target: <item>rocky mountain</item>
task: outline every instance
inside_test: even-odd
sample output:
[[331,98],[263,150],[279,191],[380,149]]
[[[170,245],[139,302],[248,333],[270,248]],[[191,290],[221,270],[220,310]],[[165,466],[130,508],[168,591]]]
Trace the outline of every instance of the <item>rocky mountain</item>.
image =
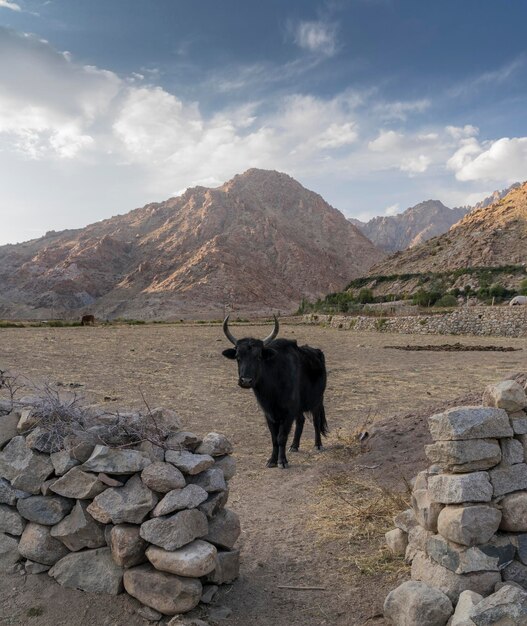
[[289,176],[273,171],[251,169],[216,188],[194,187],[180,196],[93,224],[82,229],[48,233],[42,238],[19,244],[0,247],[0,317],[23,318],[74,317],[88,311],[104,318],[172,319],[222,317],[225,307],[239,313],[264,313],[295,310],[302,298],[314,298],[343,288],[350,279],[362,274],[384,255],[363,234],[317,194],[306,189]]
[[511,191],[521,186],[521,184],[517,182],[507,188],[500,190],[495,190],[492,194],[481,201],[477,203],[473,206],[468,208],[471,210],[477,209],[484,208],[493,204],[497,202],[506,196]]
[[376,246],[389,253],[415,246],[433,237],[444,233],[454,224],[467,214],[469,208],[462,208],[450,209],[438,200],[427,200],[407,209],[403,213],[393,216],[378,216],[363,224],[358,220],[351,220]]
[[527,264],[527,182],[516,187],[496,203],[471,211],[447,232],[424,243],[393,255],[372,267],[369,273],[373,275],[387,275],[411,273],[440,272],[470,267],[498,267]]

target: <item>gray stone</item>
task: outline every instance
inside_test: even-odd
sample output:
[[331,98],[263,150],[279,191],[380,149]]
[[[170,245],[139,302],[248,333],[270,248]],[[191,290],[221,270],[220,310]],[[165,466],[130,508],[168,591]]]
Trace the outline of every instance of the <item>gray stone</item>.
[[200,599],[200,603],[205,604],[210,604],[214,599],[219,589],[218,585],[209,584],[203,586],[202,595]]
[[214,570],[216,561],[217,549],[212,545],[202,540],[196,540],[174,551],[167,551],[156,546],[150,546],[146,551],[146,555],[148,559],[156,569],[182,576],[199,578],[208,574]]
[[437,523],[438,517],[444,505],[440,503],[433,501],[431,497],[428,489],[424,490],[414,490],[411,497],[411,502],[417,522],[427,530],[437,532]]
[[453,612],[452,601],[442,592],[429,586],[423,582],[407,581],[389,593],[384,602],[384,616],[396,626],[444,626]]
[[405,555],[405,561],[410,564],[417,553],[426,551],[426,547],[429,539],[434,533],[425,529],[418,524],[415,527],[411,528],[408,534],[408,544]]
[[50,527],[30,522],[26,526],[21,536],[18,549],[21,555],[30,560],[47,565],[52,565],[62,558],[68,553],[68,549],[57,539],[51,536]]
[[198,509],[204,513],[209,519],[213,518],[216,514],[224,508],[227,503],[229,494],[228,490],[211,494],[208,498],[203,504],[199,505]]
[[195,476],[191,476],[189,480],[192,484],[197,485],[204,489],[207,493],[212,493],[224,491],[227,489],[227,485],[225,481],[223,471],[218,467],[215,467],[208,469]]
[[124,482],[113,478],[102,472],[99,472],[97,475],[98,480],[105,485],[106,485],[110,487],[120,487],[124,486]]
[[495,535],[488,543],[478,546],[479,549],[490,557],[498,559],[498,569],[502,569],[510,564],[514,559],[517,552],[517,538],[511,535]]
[[401,512],[395,516],[394,521],[395,526],[400,529],[407,533],[417,524],[418,524],[413,508],[410,508],[406,510]]
[[412,562],[411,575],[413,580],[419,580],[441,591],[447,595],[454,604],[457,602],[459,595],[462,591],[469,590],[479,593],[484,596],[489,595],[493,591],[495,584],[501,580],[501,576],[500,572],[477,572],[466,574],[457,574],[448,569],[443,567],[428,557],[422,552],[418,552],[415,556]]
[[495,592],[499,591],[502,587],[506,586],[510,586],[515,587],[519,589],[524,590],[524,588],[520,585],[519,584],[512,581],[508,581],[504,582],[505,581],[501,581],[497,583],[496,583],[494,591]]
[[206,622],[198,618],[188,617],[184,617],[177,615],[168,622],[167,626],[210,626],[209,622]]
[[215,457],[232,454],[233,450],[232,444],[229,441],[223,434],[213,432],[207,434],[196,451],[199,454],[209,455]]
[[[17,425],[17,429],[19,433],[23,433],[29,430],[37,425],[39,421],[39,418],[34,411],[33,407],[29,406],[20,410],[20,416]],[[39,399],[35,397],[33,402],[38,403]]]
[[15,538],[3,533],[0,533],[0,572],[6,572],[14,565],[21,560],[22,557],[18,550],[18,542]]
[[487,386],[483,395],[483,404],[487,406],[495,407],[503,409],[509,412],[516,412],[524,409],[527,405],[527,397],[524,389],[520,384],[512,380],[506,380],[496,384]]
[[23,517],[29,521],[51,526],[61,521],[66,515],[70,513],[73,507],[74,501],[60,496],[48,496],[36,495],[18,501],[17,506],[18,510]]
[[502,466],[512,465],[524,462],[524,449],[522,443],[517,439],[506,438],[500,440],[500,443],[502,451]]
[[234,457],[230,455],[226,455],[224,456],[216,457],[214,466],[222,470],[225,480],[231,480],[234,476],[236,472],[236,461]]
[[122,567],[127,568],[133,567],[146,561],[145,551],[147,547],[147,543],[140,536],[138,526],[126,524],[120,524],[115,526],[111,529],[109,543],[114,561]]
[[392,530],[385,533],[385,538],[387,546],[391,554],[395,556],[404,556],[408,545],[408,534],[400,529],[396,528]]
[[79,465],[71,469],[64,475],[57,480],[49,489],[54,492],[65,497],[76,499],[91,499],[102,493],[107,487],[95,475],[83,471]]
[[165,455],[165,451],[161,446],[156,445],[149,441],[142,441],[137,447],[137,449],[144,453],[153,463],[158,462],[164,462]]
[[112,595],[117,595],[123,591],[123,569],[113,562],[109,547],[71,553],[59,561],[50,569],[49,574],[62,586],[81,590],[92,593],[102,593]]
[[193,452],[201,443],[201,438],[190,432],[182,431],[170,435],[165,442],[166,449],[177,450],[188,450]]
[[48,496],[54,495],[51,489],[51,486],[59,479],[55,478],[51,478],[43,482],[40,489],[41,495]]
[[456,473],[462,473],[488,469],[496,465],[501,461],[502,455],[499,443],[496,439],[470,439],[465,441],[438,441],[433,444],[425,446],[425,451],[426,455],[430,461],[439,465],[446,471]]
[[208,617],[215,625],[218,621],[222,621],[227,619],[231,616],[232,610],[228,607],[221,605],[214,605],[209,609],[208,613]]
[[91,435],[83,431],[80,431],[73,434],[66,436],[64,440],[64,448],[69,451],[71,457],[77,460],[81,463],[83,463],[89,459],[92,454],[96,444],[96,439]]
[[489,474],[486,472],[476,472],[469,474],[457,474],[453,475],[443,474],[429,477],[429,490],[432,500],[445,504],[451,504],[469,502],[487,502],[492,499],[493,491],[493,487],[489,480]]
[[49,455],[52,453],[58,452],[62,446],[62,439],[47,429],[39,426],[37,426],[26,435],[26,445],[30,448]]
[[446,626],[474,626],[474,622],[470,618],[470,614],[475,605],[479,603],[483,598],[483,596],[477,593],[468,590],[461,593],[454,613],[448,622]]
[[470,614],[470,617],[476,626],[525,626],[527,623],[527,592],[510,585],[505,585],[495,593],[484,599],[473,608]]
[[198,455],[185,450],[181,451],[171,450],[167,450],[165,454],[165,460],[171,463],[181,471],[184,473],[191,475],[195,475],[213,466],[215,461],[211,455]]
[[34,494],[39,493],[41,485],[53,471],[53,466],[48,456],[34,451],[27,447],[23,436],[17,436],[10,441],[0,453],[0,476],[10,480],[12,488],[19,489]]
[[495,468],[489,471],[491,482],[493,486],[493,495],[496,497],[516,491],[527,489],[527,464],[520,463],[515,465]]
[[514,541],[516,545],[517,549],[518,559],[525,565],[527,565],[527,534],[520,534],[515,536],[514,537]]
[[502,570],[502,577],[504,581],[511,581],[515,582],[523,587],[524,589],[527,588],[527,566],[515,560]]
[[186,482],[182,472],[175,467],[171,463],[161,462],[155,462],[142,471],[141,478],[145,485],[154,491],[161,493],[167,493],[175,489],[180,489],[186,486]]
[[0,416],[0,449],[8,442],[12,439],[17,436],[18,432],[17,429],[17,425],[20,418],[20,413],[17,411],[13,411],[7,415]]
[[208,533],[208,525],[206,516],[196,509],[182,511],[168,517],[162,518],[157,518],[148,520],[141,525],[140,534],[143,539],[166,550],[175,550],[191,542],[195,539],[203,537]]
[[14,505],[19,498],[29,497],[29,493],[19,490],[13,488],[9,482],[3,478],[0,478],[0,503],[11,505]]
[[527,413],[524,411],[518,411],[520,412],[511,413],[509,414],[510,422],[512,426],[515,435],[527,434]]
[[475,406],[451,408],[442,413],[431,416],[428,420],[429,427],[432,437],[436,441],[478,439],[511,437],[513,433],[506,410],[496,408]]
[[[478,547],[466,547],[455,544],[448,541],[439,535],[435,535],[428,540],[426,552],[430,558],[442,566],[458,574],[467,574],[472,572],[487,571],[499,571],[499,563],[500,559],[497,548],[491,556]],[[512,555],[514,555],[515,547],[510,544],[512,549]]]
[[119,448],[121,449],[112,448],[101,445],[96,445],[91,456],[82,466],[83,471],[102,472],[119,475],[124,475],[139,472],[152,463],[151,459],[144,453],[138,450]]
[[145,606],[141,606],[136,609],[136,613],[141,617],[147,621],[152,622],[157,622],[161,620],[163,616],[163,614],[149,607]]
[[38,563],[30,560],[26,560],[25,565],[25,572],[28,574],[40,574],[49,571],[51,566]]
[[124,571],[124,587],[128,594],[134,597],[142,603],[165,615],[173,615],[190,611],[198,605],[202,591],[202,586],[199,580],[181,577],[156,570],[150,564],[145,564]]
[[15,535],[21,535],[24,529],[26,522],[15,508],[2,504],[0,507],[0,532]]
[[51,529],[51,536],[58,539],[70,550],[75,552],[85,548],[93,549],[105,546],[104,527],[95,520],[92,517],[87,511],[87,503],[81,501],[77,501],[71,513]]
[[191,484],[182,489],[176,489],[166,494],[153,511],[153,516],[156,517],[166,515],[175,511],[179,511],[185,509],[191,509],[195,508],[202,503],[208,498],[208,493],[201,487],[195,484]]
[[498,509],[488,505],[475,505],[471,506],[459,505],[451,505],[444,508],[441,512],[438,519],[438,530],[441,535],[447,539],[458,544],[469,546],[487,543],[497,531],[502,518],[501,513]]
[[231,549],[234,545],[240,534],[240,523],[237,514],[225,508],[209,520],[208,532],[203,538],[221,548]]
[[226,551],[222,550],[218,550],[214,569],[206,578],[207,582],[213,583],[217,585],[225,584],[233,582],[239,576],[240,564],[240,551],[236,550]]
[[50,459],[53,465],[55,472],[56,476],[61,476],[80,463],[77,459],[71,457],[70,451],[66,450],[61,450],[50,455]]
[[502,517],[500,529],[505,531],[522,532],[527,532],[527,492],[510,493],[500,500],[500,507],[502,511]]
[[524,450],[524,459],[527,463],[527,435],[525,434],[520,434],[522,435],[517,435],[516,438],[522,445]]
[[140,476],[136,474],[129,479],[123,488],[109,488],[94,499],[87,510],[95,519],[105,524],[110,523],[118,524],[126,522],[140,524],[157,503],[158,498],[141,480]]

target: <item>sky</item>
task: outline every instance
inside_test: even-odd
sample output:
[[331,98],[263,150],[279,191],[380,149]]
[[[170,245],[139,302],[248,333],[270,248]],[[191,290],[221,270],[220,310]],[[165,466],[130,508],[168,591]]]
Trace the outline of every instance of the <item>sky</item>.
[[472,204],[492,192],[527,178],[527,2],[515,0],[149,0],[0,0],[0,245],[41,237],[46,231],[76,228],[177,194],[194,185],[216,186],[253,166],[286,172],[350,217],[364,219],[395,214],[426,199],[440,199],[449,207]]

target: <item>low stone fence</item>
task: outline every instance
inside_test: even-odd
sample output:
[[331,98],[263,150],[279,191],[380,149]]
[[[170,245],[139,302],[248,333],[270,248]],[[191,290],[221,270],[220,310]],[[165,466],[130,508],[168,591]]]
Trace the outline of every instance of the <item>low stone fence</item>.
[[483,396],[483,406],[456,407],[429,417],[429,427],[434,443],[424,449],[432,465],[416,477],[412,494],[412,507],[395,518],[396,529],[385,535],[391,553],[404,556],[411,565],[411,581],[402,584],[387,596],[384,606],[385,616],[396,626],[475,626],[498,624],[518,626],[527,624],[527,415],[526,376],[520,374],[516,379],[489,386]]
[[464,307],[445,314],[386,317],[350,316],[339,315],[313,314],[303,315],[304,323],[327,325],[334,328],[347,330],[388,332],[408,334],[467,335],[516,337],[527,337],[527,306],[510,307],[502,306],[486,307]]
[[156,409],[145,416],[137,413],[107,414],[102,410],[86,409],[57,400],[34,406],[26,403],[0,418],[0,572],[39,574],[46,572],[60,585],[95,593],[116,595],[125,591],[144,605],[137,612],[151,621],[193,610],[200,602],[209,603],[220,585],[237,579],[239,568],[239,551],[234,547],[241,529],[237,515],[225,507],[229,491],[228,482],[235,472],[232,446],[223,434],[211,433],[202,438],[177,428],[177,420],[171,411]]

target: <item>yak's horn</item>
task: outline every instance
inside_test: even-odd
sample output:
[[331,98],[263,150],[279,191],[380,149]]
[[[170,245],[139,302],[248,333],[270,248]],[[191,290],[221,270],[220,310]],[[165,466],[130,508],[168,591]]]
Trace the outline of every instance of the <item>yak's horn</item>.
[[278,334],[279,330],[279,323],[277,319],[276,315],[274,315],[274,328],[271,334],[269,335],[263,340],[264,346],[269,344],[269,343],[275,339]]
[[237,345],[237,341],[230,331],[228,325],[229,315],[227,315],[223,322],[223,329],[224,333],[227,338],[233,345]]

